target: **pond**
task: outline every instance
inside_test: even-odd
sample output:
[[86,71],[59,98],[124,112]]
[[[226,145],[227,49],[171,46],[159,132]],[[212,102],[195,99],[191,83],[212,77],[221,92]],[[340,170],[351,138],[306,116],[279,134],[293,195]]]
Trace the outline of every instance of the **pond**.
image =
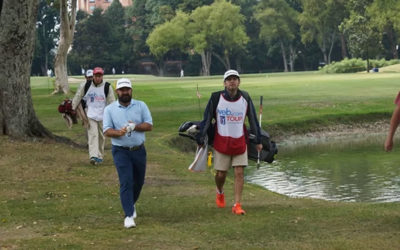
[[334,201],[363,202],[391,202],[400,201],[400,141],[395,141],[395,149],[390,153],[383,151],[384,134],[351,136],[347,135],[342,137],[319,139],[310,138],[297,143],[284,143],[279,145],[279,153],[274,163],[270,164],[264,163],[259,169],[250,165],[246,174],[246,182],[257,184],[269,190],[292,197],[305,197],[322,199]]

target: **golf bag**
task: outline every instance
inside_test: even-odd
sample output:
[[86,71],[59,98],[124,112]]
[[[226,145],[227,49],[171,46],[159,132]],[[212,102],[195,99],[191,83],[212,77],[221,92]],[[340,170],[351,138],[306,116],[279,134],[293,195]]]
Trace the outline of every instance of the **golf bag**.
[[[260,161],[264,161],[270,163],[272,163],[276,154],[278,153],[278,149],[276,143],[270,139],[270,135],[265,131],[261,129],[261,141],[263,148],[260,154]],[[190,138],[192,140],[196,141],[196,136],[199,132],[198,127],[201,121],[186,121],[181,124],[179,128],[179,135],[181,136]],[[255,136],[250,130],[246,130],[248,131],[247,149],[248,153],[248,158],[254,160],[258,160],[258,153],[256,147]],[[215,124],[212,124],[209,128],[207,132],[208,138],[208,145],[212,146],[215,132]]]
[[67,127],[71,128],[72,126],[72,124],[76,124],[77,122],[77,113],[72,108],[72,102],[71,100],[67,98],[68,99],[63,100],[61,104],[58,106],[58,110],[62,115],[62,116],[65,120]]
[[[270,140],[270,136],[267,132],[262,129],[261,130],[261,143],[263,147],[263,148],[260,153],[260,161],[264,161],[270,163],[274,162],[274,156],[278,153],[278,149],[276,144],[274,141]],[[252,131],[249,131],[249,138],[247,146],[248,152],[248,158],[250,159],[257,160],[258,158],[258,152],[256,148],[256,146],[255,139],[256,141],[255,135],[250,132]]]

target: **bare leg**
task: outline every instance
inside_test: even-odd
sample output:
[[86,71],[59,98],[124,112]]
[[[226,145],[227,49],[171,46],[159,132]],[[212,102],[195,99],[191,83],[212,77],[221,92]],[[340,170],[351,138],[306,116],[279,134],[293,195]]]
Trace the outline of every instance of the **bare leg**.
[[241,201],[242,192],[244,183],[244,167],[242,166],[235,166],[234,169],[234,174],[235,176],[234,183],[235,199],[235,203],[240,203]]
[[215,181],[217,189],[220,193],[223,191],[223,187],[226,179],[227,173],[227,171],[221,171],[217,170],[215,177]]

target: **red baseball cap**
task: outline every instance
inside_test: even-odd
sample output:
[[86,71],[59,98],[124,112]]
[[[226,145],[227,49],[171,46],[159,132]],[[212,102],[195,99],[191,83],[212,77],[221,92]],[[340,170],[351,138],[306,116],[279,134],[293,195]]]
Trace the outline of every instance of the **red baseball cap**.
[[102,68],[100,67],[96,67],[95,69],[94,67],[93,73],[94,75],[99,74],[104,75],[104,72]]

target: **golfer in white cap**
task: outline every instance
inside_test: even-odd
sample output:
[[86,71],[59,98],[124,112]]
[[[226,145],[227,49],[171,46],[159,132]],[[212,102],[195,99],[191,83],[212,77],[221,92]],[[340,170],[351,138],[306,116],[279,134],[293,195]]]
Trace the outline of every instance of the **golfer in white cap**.
[[119,99],[106,107],[104,112],[103,129],[104,135],[111,138],[113,159],[118,173],[120,185],[120,198],[125,215],[124,226],[127,228],[136,227],[134,219],[137,215],[135,205],[141,192],[142,187],[144,183],[146,167],[146,150],[144,145],[145,139],[145,131],[152,131],[153,125],[151,114],[146,104],[142,101],[132,99],[132,88],[131,81],[125,77],[117,81],[116,90]]

